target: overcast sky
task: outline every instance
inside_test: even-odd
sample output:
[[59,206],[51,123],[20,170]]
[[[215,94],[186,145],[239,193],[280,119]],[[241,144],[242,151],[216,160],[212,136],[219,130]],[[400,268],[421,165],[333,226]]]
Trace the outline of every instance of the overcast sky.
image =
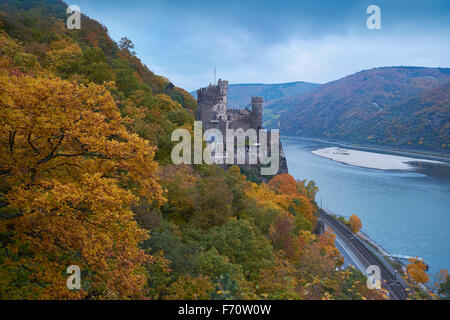
[[[134,41],[136,54],[155,73],[168,77],[174,84],[190,91],[206,85],[213,81],[213,70],[216,66],[218,76],[233,83],[275,83],[301,81],[322,83],[338,79],[361,70],[373,67],[407,65],[437,67],[450,67],[450,0],[387,0],[383,1],[325,0],[223,0],[217,1],[197,0],[70,0],[66,3],[80,6],[82,12],[106,25],[112,38],[117,41],[125,36]],[[366,26],[367,15],[366,10],[371,3],[381,7],[381,30],[369,30]]]

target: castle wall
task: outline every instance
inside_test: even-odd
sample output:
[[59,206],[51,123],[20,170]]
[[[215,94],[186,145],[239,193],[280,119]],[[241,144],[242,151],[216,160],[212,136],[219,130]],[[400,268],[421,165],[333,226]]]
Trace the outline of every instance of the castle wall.
[[247,130],[252,127],[251,126],[251,113],[246,109],[239,109],[235,110],[228,110],[227,113],[227,119],[229,120],[228,127],[231,129],[237,129],[242,128],[243,130]]

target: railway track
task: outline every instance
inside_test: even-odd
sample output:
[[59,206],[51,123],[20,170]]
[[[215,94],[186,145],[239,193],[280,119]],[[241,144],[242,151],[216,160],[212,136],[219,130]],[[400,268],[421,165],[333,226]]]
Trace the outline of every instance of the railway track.
[[341,239],[351,251],[353,255],[357,257],[364,266],[366,268],[371,265],[376,265],[380,268],[381,274],[382,287],[388,290],[391,299],[398,300],[405,300],[408,296],[406,289],[407,287],[396,273],[393,274],[386,265],[387,261],[381,261],[382,258],[375,254],[364,245],[358,237],[327,213],[323,211],[321,213],[321,217],[325,224],[332,228],[333,232]]

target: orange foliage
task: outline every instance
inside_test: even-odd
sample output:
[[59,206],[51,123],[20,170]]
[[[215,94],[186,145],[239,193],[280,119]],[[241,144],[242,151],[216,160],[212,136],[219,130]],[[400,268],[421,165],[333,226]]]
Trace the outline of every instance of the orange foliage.
[[344,261],[343,262],[343,257],[341,256],[339,251],[335,246],[335,240],[336,236],[332,231],[332,229],[328,228],[327,227],[324,233],[324,234],[319,236],[318,239],[319,247],[326,257],[328,257],[332,260],[335,261],[336,265],[342,265]]
[[408,259],[409,263],[407,266],[407,271],[409,275],[415,282],[424,284],[428,282],[429,280],[429,275],[425,272],[427,268],[426,264],[421,259],[420,261],[417,257],[415,258]]
[[354,233],[358,233],[361,230],[362,226],[361,220],[360,220],[358,216],[354,215],[352,215],[349,219],[349,221],[351,228]]
[[280,174],[271,179],[269,183],[269,187],[277,193],[280,194],[284,194],[292,196],[298,196],[297,185],[296,181],[295,180],[291,175],[287,174]]

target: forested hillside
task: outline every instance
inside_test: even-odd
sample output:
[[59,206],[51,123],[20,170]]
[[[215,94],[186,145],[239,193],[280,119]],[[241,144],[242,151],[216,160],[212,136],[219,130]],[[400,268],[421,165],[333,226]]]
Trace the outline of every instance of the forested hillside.
[[[330,230],[320,231],[315,195],[318,189],[314,182],[296,181],[289,175],[275,176],[267,183],[251,183],[236,165],[225,171],[215,165],[172,165],[170,159],[172,130],[182,127],[192,130],[196,101],[185,91],[176,87],[165,78],[154,74],[134,55],[132,42],[124,37],[117,45],[108,35],[107,28],[83,15],[81,31],[65,29],[66,6],[61,0],[1,1],[0,5],[0,185],[0,299],[366,299],[382,299],[387,296],[381,291],[367,289],[364,276],[353,268],[339,269],[343,261],[334,244],[334,235]],[[82,290],[68,290],[66,268],[71,265],[80,266],[82,279]]]
[[281,131],[285,134],[345,140],[346,141],[409,147],[449,152],[448,138],[450,131],[450,93],[448,84],[450,80],[450,68],[387,67],[363,71],[323,85],[303,95],[282,99],[276,103],[287,106],[284,112],[278,119],[270,121],[269,126],[276,127],[281,123]]
[[450,81],[442,85],[427,90],[417,96],[405,100],[390,106],[369,120],[361,124],[355,131],[361,133],[356,137],[362,142],[376,142],[381,144],[419,147],[446,152],[450,152]]

